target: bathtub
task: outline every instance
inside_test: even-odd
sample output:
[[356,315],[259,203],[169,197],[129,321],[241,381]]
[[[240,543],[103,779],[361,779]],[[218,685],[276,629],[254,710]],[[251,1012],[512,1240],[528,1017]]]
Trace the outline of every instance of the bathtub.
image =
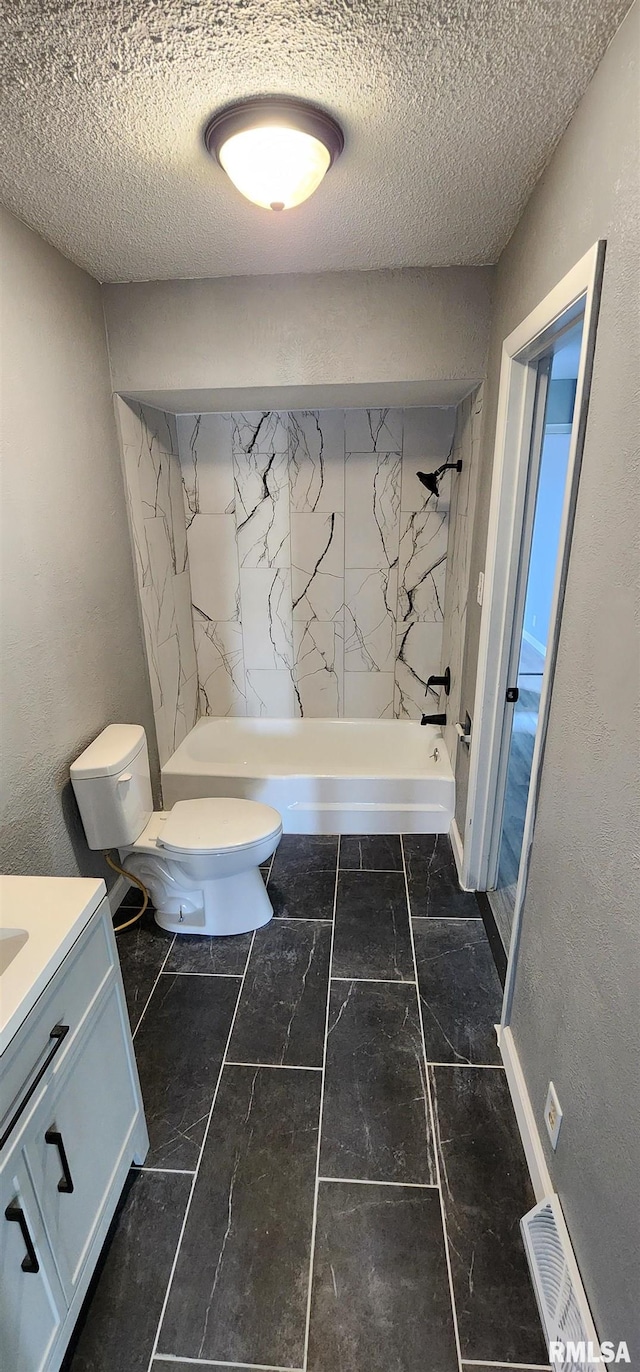
[[454,810],[454,777],[440,730],[409,721],[329,719],[204,718],[197,723],[162,769],[163,803],[169,809],[177,800],[214,796],[229,796],[259,800],[280,811],[285,833],[448,833]]

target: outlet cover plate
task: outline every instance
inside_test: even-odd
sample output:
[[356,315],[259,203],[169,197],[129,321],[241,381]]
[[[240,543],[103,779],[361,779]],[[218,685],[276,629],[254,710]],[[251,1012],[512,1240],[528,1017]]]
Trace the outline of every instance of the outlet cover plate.
[[563,1116],[562,1110],[554,1084],[551,1080],[549,1083],[544,1113],[546,1127],[551,1143],[552,1149],[556,1149]]

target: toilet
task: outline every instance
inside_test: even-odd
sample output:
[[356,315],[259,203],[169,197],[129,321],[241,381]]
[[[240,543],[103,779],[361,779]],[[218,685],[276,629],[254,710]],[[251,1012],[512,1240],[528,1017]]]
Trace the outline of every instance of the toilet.
[[178,801],[170,811],[153,811],[146,733],[140,725],[108,725],[70,767],[70,776],[90,849],[118,849],[121,865],[138,878],[149,890],[158,925],[172,932],[218,936],[244,933],[259,928],[271,919],[273,912],[259,867],[273,855],[282,835],[281,816],[271,807],[255,801],[231,798],[206,798]]

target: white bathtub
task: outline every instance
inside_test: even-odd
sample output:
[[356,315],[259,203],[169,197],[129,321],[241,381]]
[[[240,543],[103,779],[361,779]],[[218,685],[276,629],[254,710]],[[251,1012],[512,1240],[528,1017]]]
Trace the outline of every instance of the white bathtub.
[[454,810],[454,778],[444,742],[437,729],[412,722],[388,720],[279,720],[259,718],[201,719],[162,768],[163,801],[168,809],[178,800],[211,796],[229,796],[259,800],[279,810],[286,833],[448,833]]

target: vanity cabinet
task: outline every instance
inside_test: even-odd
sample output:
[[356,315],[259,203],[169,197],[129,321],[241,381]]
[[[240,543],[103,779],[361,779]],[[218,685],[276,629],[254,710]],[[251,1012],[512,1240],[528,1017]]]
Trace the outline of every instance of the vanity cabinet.
[[0,1339],[6,1366],[14,1372],[56,1372],[60,1365],[131,1164],[144,1161],[148,1141],[110,910],[105,898],[94,913],[0,1059],[1,1147],[0,1152],[0,1251],[2,1275],[0,1302]]
[[27,1372],[51,1366],[51,1354],[59,1340],[66,1313],[65,1300],[25,1161],[18,1153],[9,1165],[3,1166],[0,1178],[0,1199],[2,1219],[2,1238],[0,1243],[2,1296],[2,1326],[0,1336],[4,1365],[13,1372]]

